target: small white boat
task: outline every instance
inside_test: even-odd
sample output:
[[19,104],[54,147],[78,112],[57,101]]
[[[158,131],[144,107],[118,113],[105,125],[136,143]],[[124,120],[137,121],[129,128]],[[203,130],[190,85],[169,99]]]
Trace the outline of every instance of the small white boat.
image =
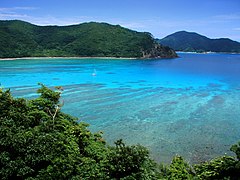
[[92,76],[96,76],[97,74],[96,70],[95,68],[92,74]]

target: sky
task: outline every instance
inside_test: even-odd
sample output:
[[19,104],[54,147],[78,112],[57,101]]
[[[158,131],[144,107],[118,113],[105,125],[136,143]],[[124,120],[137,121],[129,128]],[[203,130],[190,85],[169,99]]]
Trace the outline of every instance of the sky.
[[135,30],[143,32],[151,32],[155,38],[162,38],[175,32],[183,30],[198,33],[206,36],[210,38],[229,38],[240,42],[240,0],[156,0],[0,0],[0,20],[11,20],[15,19],[22,20],[38,25],[67,25],[76,24],[93,21],[98,22],[105,22],[116,25],[117,24]]

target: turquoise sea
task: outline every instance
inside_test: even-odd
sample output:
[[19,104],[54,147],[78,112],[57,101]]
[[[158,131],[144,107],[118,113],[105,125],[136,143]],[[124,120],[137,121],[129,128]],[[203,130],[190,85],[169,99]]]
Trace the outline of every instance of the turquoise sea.
[[118,139],[122,138],[128,144],[141,144],[149,148],[152,157],[158,161],[165,162],[170,162],[172,157],[177,154],[184,156],[189,162],[200,162],[225,153],[230,154],[229,147],[240,140],[240,55],[232,54],[201,54],[179,53],[180,58],[172,59],[158,59],[146,60],[102,59],[25,59],[10,61],[0,61],[0,86],[11,89],[14,96],[32,98],[37,96],[36,91],[38,87],[37,83],[41,82],[50,87],[63,86],[64,90],[62,97],[64,104],[63,111],[69,113],[90,124],[90,129],[95,132],[103,130],[105,139],[112,144]]

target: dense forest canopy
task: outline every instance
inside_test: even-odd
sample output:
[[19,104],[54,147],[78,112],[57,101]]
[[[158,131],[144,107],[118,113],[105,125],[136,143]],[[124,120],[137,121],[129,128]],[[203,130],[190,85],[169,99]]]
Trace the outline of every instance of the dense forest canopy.
[[62,112],[60,98],[63,89],[60,87],[56,87],[56,92],[43,85],[41,87],[38,91],[39,97],[35,99],[27,100],[23,98],[16,98],[12,97],[10,90],[6,90],[0,89],[0,177],[5,180],[10,179],[114,179],[134,179],[138,180],[147,179],[171,179],[175,180],[190,179],[200,179],[204,180],[211,179],[228,179],[237,180],[240,176],[240,143],[232,146],[231,149],[236,155],[236,157],[228,156],[221,156],[208,162],[204,162],[200,164],[192,165],[188,163],[180,156],[173,157],[172,163],[168,165],[158,164],[151,159],[148,150],[144,147],[140,145],[125,145],[122,140],[117,140],[113,146],[108,145],[102,137],[102,133],[93,133],[89,131],[86,123],[77,123],[76,119],[69,115]]
[[211,39],[201,35],[193,32],[180,31],[175,33],[174,33],[162,39],[157,40],[158,42],[162,44],[170,47],[177,51],[194,52],[210,52],[208,51],[217,52],[240,53],[240,43],[227,38]]
[[0,21],[0,58],[19,57],[34,57],[61,56],[68,57],[66,56],[88,57],[86,56],[95,57],[118,57],[151,58],[158,57],[169,58],[177,56],[175,52],[168,47],[163,46],[157,43],[155,39],[149,33],[133,31],[122,27],[118,25],[112,25],[105,23],[99,23],[93,22],[76,25],[66,26],[37,26],[26,22],[15,20],[9,21]]

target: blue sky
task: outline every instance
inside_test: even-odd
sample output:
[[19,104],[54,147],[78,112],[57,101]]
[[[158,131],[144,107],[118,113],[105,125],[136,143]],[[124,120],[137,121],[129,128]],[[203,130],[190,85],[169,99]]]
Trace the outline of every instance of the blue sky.
[[240,42],[240,0],[158,0],[1,0],[0,5],[0,19],[3,20],[17,19],[27,21],[39,25],[62,25],[77,24],[90,21],[105,22],[113,24],[119,24],[122,26],[139,31],[151,32],[156,38],[162,38],[177,31],[183,30],[200,33],[201,34],[213,38],[226,37]]

